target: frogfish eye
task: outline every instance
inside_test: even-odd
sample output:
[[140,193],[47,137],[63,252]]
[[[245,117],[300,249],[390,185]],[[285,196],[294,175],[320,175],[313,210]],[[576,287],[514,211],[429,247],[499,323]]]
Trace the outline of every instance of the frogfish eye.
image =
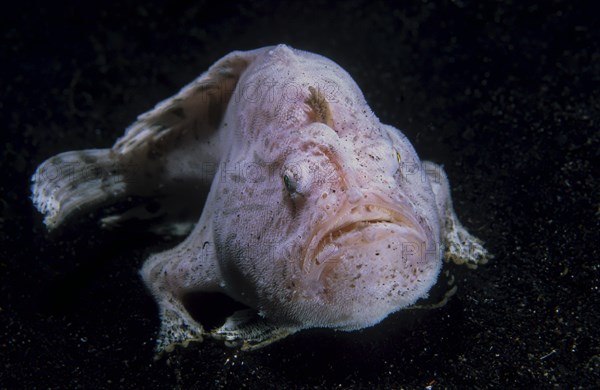
[[297,190],[297,184],[291,177],[287,175],[283,175],[283,178],[284,184],[288,192],[291,194],[295,193]]

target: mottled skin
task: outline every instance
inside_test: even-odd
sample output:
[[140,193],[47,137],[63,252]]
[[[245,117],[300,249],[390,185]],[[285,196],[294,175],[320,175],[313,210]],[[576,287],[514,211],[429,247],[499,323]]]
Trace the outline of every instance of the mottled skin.
[[[486,253],[480,243],[461,226],[452,209],[447,179],[441,167],[429,162],[421,163],[409,141],[395,128],[380,123],[367,104],[359,88],[343,69],[324,57],[280,45],[247,52],[233,52],[216,63],[210,70],[179,93],[140,117],[111,150],[68,152],[58,157],[74,159],[94,155],[94,164],[125,166],[135,164],[143,168],[136,172],[114,170],[125,178],[137,175],[135,183],[98,189],[98,181],[86,192],[84,208],[112,202],[125,195],[160,196],[163,213],[195,203],[175,190],[180,182],[211,186],[201,217],[185,240],[173,249],[149,257],[140,273],[158,302],[163,326],[157,349],[161,350],[209,335],[249,349],[261,346],[301,329],[316,327],[352,330],[374,325],[391,313],[407,307],[426,296],[436,281],[444,258],[473,266],[486,261]],[[222,327],[208,332],[190,316],[182,302],[187,293],[200,292],[220,292],[250,307],[232,315]],[[35,173],[34,200],[51,228],[59,224],[76,209],[64,205],[74,181],[57,184],[41,177],[40,171],[61,165],[51,158]],[[119,224],[132,214],[104,218],[105,224]],[[78,180],[78,188],[91,181]]]

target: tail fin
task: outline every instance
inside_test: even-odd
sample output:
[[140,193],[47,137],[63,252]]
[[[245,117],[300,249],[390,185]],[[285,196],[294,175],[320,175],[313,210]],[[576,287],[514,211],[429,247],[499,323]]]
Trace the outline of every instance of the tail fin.
[[74,214],[87,211],[126,195],[126,182],[124,172],[118,164],[113,151],[109,149],[89,149],[91,150],[72,151],[59,154],[47,160],[39,166],[32,178],[32,199],[35,206],[45,217],[44,222],[49,230],[56,228],[66,219]]

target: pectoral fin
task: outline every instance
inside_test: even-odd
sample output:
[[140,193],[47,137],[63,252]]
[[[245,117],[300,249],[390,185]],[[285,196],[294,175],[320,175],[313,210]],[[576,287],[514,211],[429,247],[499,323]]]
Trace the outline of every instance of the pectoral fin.
[[492,257],[483,246],[482,242],[466,230],[460,222],[453,208],[448,180],[446,175],[442,167],[429,161],[423,161],[423,168],[427,175],[435,197],[440,219],[441,231],[445,249],[444,257],[446,261],[450,261],[460,265],[465,265],[470,268],[475,268],[481,264],[485,264]]
[[243,350],[252,350],[260,348],[279,340],[295,332],[295,329],[282,327],[276,325],[259,316],[256,310],[250,309],[235,312],[234,314],[227,318],[225,324],[211,332],[211,336],[215,338],[224,340],[228,346],[239,347]]

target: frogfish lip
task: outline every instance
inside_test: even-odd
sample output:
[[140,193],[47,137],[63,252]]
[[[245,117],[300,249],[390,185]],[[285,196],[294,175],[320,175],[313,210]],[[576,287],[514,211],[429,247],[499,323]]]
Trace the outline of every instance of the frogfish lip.
[[323,274],[334,265],[334,259],[340,259],[339,252],[344,250],[343,246],[350,245],[369,245],[386,238],[393,234],[404,232],[413,237],[418,237],[420,241],[425,241],[426,234],[408,205],[398,205],[378,198],[369,201],[351,205],[347,204],[334,216],[317,225],[313,230],[309,239],[307,248],[302,259],[301,270],[312,279],[320,279]]

